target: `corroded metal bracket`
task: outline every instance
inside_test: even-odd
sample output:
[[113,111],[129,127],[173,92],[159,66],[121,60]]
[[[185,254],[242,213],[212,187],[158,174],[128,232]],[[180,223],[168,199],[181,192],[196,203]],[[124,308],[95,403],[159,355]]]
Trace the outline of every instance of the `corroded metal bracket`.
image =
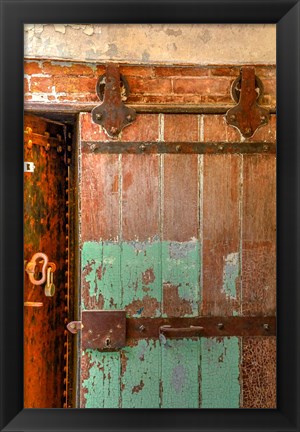
[[[228,110],[225,117],[228,124],[237,128],[245,138],[250,138],[258,128],[267,124],[269,120],[269,112],[265,109],[259,106],[257,102],[261,97],[263,93],[263,86],[260,80],[255,75],[255,69],[252,67],[243,67],[241,70],[241,75],[232,83],[232,97],[238,104],[234,107]],[[238,97],[238,92],[241,95]]]
[[118,65],[110,64],[106,66],[105,82],[103,76],[99,77],[96,89],[97,94],[100,100],[103,100],[102,104],[96,107],[92,111],[92,118],[95,123],[102,126],[109,137],[113,138],[117,138],[123,128],[131,124],[136,119],[136,113],[134,109],[126,107],[123,102],[122,98],[121,83],[126,92],[129,93],[129,87],[124,77],[121,78]]

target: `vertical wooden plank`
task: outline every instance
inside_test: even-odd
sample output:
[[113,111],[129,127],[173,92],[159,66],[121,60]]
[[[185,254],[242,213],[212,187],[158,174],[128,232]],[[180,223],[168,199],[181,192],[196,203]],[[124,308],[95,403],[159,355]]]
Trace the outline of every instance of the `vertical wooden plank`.
[[118,155],[100,154],[95,153],[91,154],[82,153],[82,160],[81,185],[81,239],[82,243],[86,241],[91,241],[110,240],[117,241],[119,228],[119,184],[118,161]]
[[276,160],[274,155],[245,155],[243,164],[244,168],[243,178],[244,182],[243,195],[243,231],[242,235],[243,253],[242,265],[243,273],[243,302],[242,306],[244,315],[272,315],[276,314]]
[[163,316],[193,316],[198,314],[198,305],[200,301],[200,267],[199,226],[198,159],[197,155],[174,155],[166,154],[163,159],[162,182],[162,233],[163,237],[162,250],[162,273],[163,295]]
[[82,249],[81,270],[82,292],[82,310],[96,309],[118,309],[121,305],[121,288],[120,265],[121,248],[119,243],[107,242],[84,242]]
[[241,270],[240,239],[241,229],[240,225],[241,173],[241,155],[204,155],[203,202],[203,286],[201,315],[238,315],[240,311],[240,274]]
[[158,239],[159,231],[159,155],[137,155],[129,154],[127,155],[122,155],[122,237],[123,241],[150,241]]
[[163,291],[163,316],[175,317],[192,316],[197,316],[200,297],[199,281],[200,279],[200,259],[199,242],[196,240],[188,242],[170,242],[164,241],[162,244],[162,269]]
[[162,345],[162,364],[161,403],[161,408],[199,408],[199,403],[199,340],[185,339],[178,340],[172,339],[168,339]]
[[239,338],[235,337],[229,338],[201,338],[201,408],[239,408],[240,402],[239,364],[240,357]]
[[161,244],[159,241],[151,242],[132,242],[123,242],[121,248],[121,275],[122,297],[122,307],[126,309],[128,315],[138,317],[157,317],[161,315]]
[[243,385],[243,397],[242,408],[276,408],[276,337],[255,337],[257,338],[243,337],[243,345],[241,369]]
[[110,352],[106,353],[89,349],[82,352],[81,369],[81,408],[118,408],[120,399],[120,352]]
[[163,198],[163,240],[183,242],[192,240],[198,237],[198,159],[197,155],[183,155],[165,154],[164,159]]
[[159,341],[147,340],[140,340],[133,346],[129,346],[122,350],[121,357],[121,408],[159,408],[160,404],[159,390],[160,386],[161,352]]

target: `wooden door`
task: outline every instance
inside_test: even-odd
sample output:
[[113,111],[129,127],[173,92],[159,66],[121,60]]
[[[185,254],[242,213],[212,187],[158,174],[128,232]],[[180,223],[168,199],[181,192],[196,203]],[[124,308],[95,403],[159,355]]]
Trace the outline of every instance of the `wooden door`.
[[[44,294],[45,283],[41,285],[35,285],[30,282],[28,274],[24,271],[24,408],[62,408],[66,400],[66,381],[67,333],[65,329],[67,314],[66,284],[67,280],[66,254],[67,249],[66,226],[66,187],[67,167],[65,159],[65,127],[61,124],[30,115],[25,115],[24,124],[24,154],[25,170],[30,167],[29,162],[34,164],[34,171],[24,173],[24,268],[35,253],[42,252],[46,254],[50,262],[54,262],[57,268],[52,278],[56,288],[53,296],[49,297]],[[40,279],[41,275],[37,268],[35,279]]]
[[[206,151],[205,143],[198,147],[194,143],[200,137],[180,136],[181,116],[160,116],[160,125],[173,121],[176,134],[160,137],[162,144],[140,137],[149,134],[157,116],[146,115],[124,133],[122,144],[109,141],[97,126],[92,124],[89,114],[81,114],[81,238],[82,312],[102,310],[126,310],[127,344],[119,350],[90,349],[83,346],[81,364],[81,408],[226,408],[253,407],[268,408],[276,406],[275,373],[276,369],[275,342],[275,154],[252,154],[251,145],[238,147],[235,154],[219,154],[217,146]],[[177,337],[159,335],[159,328],[163,323],[177,328]],[[193,325],[203,325],[200,338],[189,332],[185,338],[183,329]],[[197,115],[184,116],[188,124],[197,121]]]

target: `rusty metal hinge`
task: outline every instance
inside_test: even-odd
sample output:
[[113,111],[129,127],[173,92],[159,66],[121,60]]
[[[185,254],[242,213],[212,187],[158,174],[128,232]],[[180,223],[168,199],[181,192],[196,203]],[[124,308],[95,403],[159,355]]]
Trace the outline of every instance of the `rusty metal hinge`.
[[231,90],[232,97],[238,104],[234,107],[228,110],[225,117],[228,124],[237,128],[245,138],[250,138],[258,128],[267,124],[269,120],[269,112],[265,109],[259,106],[257,102],[262,98],[263,92],[263,85],[260,79],[255,74],[255,69],[252,67],[243,67],[241,70],[240,76],[233,82]]
[[100,100],[103,100],[102,104],[96,107],[92,111],[92,118],[95,123],[102,126],[107,135],[112,138],[117,138],[123,128],[131,124],[136,119],[136,113],[134,109],[126,107],[122,101],[127,98],[129,91],[129,86],[124,76],[120,74],[118,65],[112,64],[107,64],[105,75],[100,76],[97,82],[96,91]]

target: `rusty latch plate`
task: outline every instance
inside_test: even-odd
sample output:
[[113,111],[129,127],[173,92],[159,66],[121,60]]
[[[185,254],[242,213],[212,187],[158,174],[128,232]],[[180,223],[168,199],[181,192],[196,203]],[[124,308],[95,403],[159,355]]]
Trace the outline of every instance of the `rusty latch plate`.
[[126,311],[90,311],[82,311],[82,348],[85,349],[89,348],[94,349],[110,351],[118,350],[126,345]]

